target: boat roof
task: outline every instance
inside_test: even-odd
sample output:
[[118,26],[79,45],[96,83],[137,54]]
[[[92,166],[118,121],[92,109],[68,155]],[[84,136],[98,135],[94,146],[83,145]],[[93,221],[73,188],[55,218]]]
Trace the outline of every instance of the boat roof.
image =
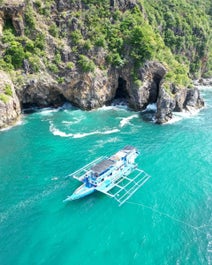
[[99,175],[105,171],[111,166],[114,165],[115,162],[111,160],[107,159],[106,159],[102,161],[93,166],[91,169],[93,172],[98,174]]
[[101,175],[103,173],[112,166],[119,160],[123,157],[127,156],[127,154],[134,150],[136,150],[136,148],[132,146],[128,145],[122,149],[112,156],[110,158],[106,159],[103,160],[92,167],[91,168],[92,171],[98,175]]
[[120,150],[126,150],[124,151],[128,150],[131,151],[132,150],[136,150],[136,148],[130,145],[125,146],[123,149]]
[[111,160],[115,161],[119,160],[124,157],[125,157],[130,153],[133,151],[136,151],[136,148],[132,146],[128,145],[129,146],[126,146],[115,154],[110,157]]

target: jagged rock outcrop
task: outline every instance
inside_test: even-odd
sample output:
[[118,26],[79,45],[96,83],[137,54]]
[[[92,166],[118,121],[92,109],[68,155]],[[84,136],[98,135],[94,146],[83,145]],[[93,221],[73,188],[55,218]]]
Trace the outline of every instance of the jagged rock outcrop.
[[143,110],[147,105],[152,103],[156,103],[157,101],[158,96],[161,83],[166,73],[167,72],[165,68],[161,63],[154,61],[149,61],[144,64],[144,67],[140,68],[138,76],[141,81],[141,85],[139,86],[132,84],[133,90],[132,89],[133,93],[131,96],[130,92],[130,88],[129,90],[130,98],[131,98],[130,103],[130,105],[134,107],[134,109],[141,110]]
[[133,108],[143,110],[148,104],[157,103],[157,108],[154,119],[158,124],[162,124],[168,122],[172,117],[173,111],[180,112],[184,110],[190,111],[201,108],[204,104],[204,102],[201,98],[198,88],[193,88],[189,89],[185,88],[179,88],[173,84],[171,84],[169,89],[165,89],[163,85],[163,80],[167,72],[165,68],[160,62],[150,61],[145,63],[143,68],[140,69],[140,78],[143,82],[142,86],[137,89],[137,94],[134,94],[133,102],[135,107]]
[[186,89],[177,89],[173,94],[169,92],[166,91],[163,86],[160,89],[158,98],[157,103],[157,109],[155,117],[156,119],[156,123],[161,124],[168,122],[172,117],[172,112],[174,111],[179,112],[185,110],[191,112],[204,106],[204,102],[200,96],[200,94],[198,88]]
[[24,35],[24,27],[23,16],[25,5],[24,1],[22,0],[18,0],[14,1],[12,0],[10,1],[5,1],[0,7],[0,37],[2,34],[2,32],[4,24],[8,19],[12,21],[12,23],[17,35]]
[[88,110],[100,107],[112,100],[114,98],[117,85],[118,81],[118,77],[115,77],[117,73],[111,72],[106,72],[99,69],[96,69],[95,73],[81,73],[76,71],[71,74],[66,80],[68,85],[63,88],[63,93],[64,97],[75,105],[83,109]]
[[18,89],[17,88],[17,93],[21,103],[23,107],[35,106],[38,107],[47,107],[49,106],[56,107],[62,104],[65,100],[59,87],[57,82],[50,76],[45,73],[45,74],[37,76],[32,76],[26,81],[25,85]]
[[172,117],[172,112],[175,107],[175,101],[173,97],[163,88],[160,88],[160,89],[157,101],[157,109],[155,117],[156,121],[158,124],[162,124],[168,122]]
[[[131,75],[131,66],[129,65],[120,70],[111,67],[108,71],[96,68],[95,73],[82,73],[78,71],[74,71],[66,78],[67,86],[64,86],[62,92],[65,98],[74,104],[84,109],[90,109],[100,107],[112,101],[116,97],[124,97],[132,108],[136,110],[142,110],[150,103],[156,103],[159,91],[160,83],[166,72],[166,70],[164,66],[158,62],[153,61],[149,61],[139,70],[140,86],[136,85]],[[100,61],[104,59],[99,56]],[[97,52],[96,58],[98,58],[98,54]]]
[[57,5],[57,8],[59,12],[70,9],[73,10],[78,10],[82,9],[83,5],[82,1],[70,1],[62,0],[58,0],[56,1]]
[[190,89],[187,90],[186,98],[184,104],[184,108],[189,111],[191,111],[193,109],[198,109],[204,106],[204,102],[202,98],[200,97],[200,93],[198,89],[198,88],[194,87],[196,88]]
[[120,9],[118,10],[126,11],[128,9],[132,9],[137,3],[137,1],[135,0],[110,0],[110,7],[114,8],[116,7]]
[[204,86],[212,86],[212,78],[200,78],[199,80],[195,80],[194,83],[195,86],[201,85]]
[[12,124],[16,122],[19,117],[21,113],[21,110],[19,101],[15,91],[14,86],[10,78],[5,72],[1,71],[0,72],[0,129]]

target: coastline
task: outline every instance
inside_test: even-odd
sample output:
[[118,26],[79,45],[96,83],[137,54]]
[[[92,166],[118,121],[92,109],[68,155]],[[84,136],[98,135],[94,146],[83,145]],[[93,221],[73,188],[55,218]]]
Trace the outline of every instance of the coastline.
[[18,126],[23,125],[24,121],[23,120],[23,115],[21,114],[17,119],[17,120],[12,123],[7,125],[4,127],[0,128],[0,132],[7,131],[13,128],[14,127]]
[[193,83],[194,85],[199,87],[200,85],[200,87],[203,86],[210,86],[208,87],[212,86],[212,77],[208,77],[210,78],[201,78],[193,80]]
[[[184,111],[178,112],[173,111],[173,117],[168,121],[162,124],[163,125],[176,123],[184,118],[190,118],[198,114],[205,106],[200,107],[202,108],[188,107],[187,108],[182,110]],[[200,91],[211,89],[212,89],[212,78],[200,78],[202,79],[197,79],[193,81],[194,86]],[[25,112],[24,108],[21,115],[17,118],[17,120],[7,126],[4,127],[0,129],[0,132],[9,130],[12,128],[23,124],[23,115]],[[35,108],[29,109],[33,111],[31,112],[38,111],[45,112],[46,110],[51,111],[56,111],[59,109],[66,109],[66,106],[63,105],[62,107],[54,108],[50,107],[40,108]],[[156,106],[154,106],[154,111],[156,111]],[[68,108],[70,108],[70,104],[68,104]],[[146,110],[145,108],[145,110],[141,112],[145,112]],[[140,113],[140,112],[139,110],[138,113]],[[152,110],[151,107],[150,110]],[[28,115],[27,111],[26,112]]]

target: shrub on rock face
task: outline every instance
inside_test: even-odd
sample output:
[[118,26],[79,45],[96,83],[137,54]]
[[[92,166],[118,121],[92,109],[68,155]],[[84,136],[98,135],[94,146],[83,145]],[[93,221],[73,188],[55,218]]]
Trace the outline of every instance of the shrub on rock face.
[[6,95],[2,93],[0,93],[0,101],[1,101],[6,104],[9,100],[9,97]]
[[36,21],[35,19],[33,10],[31,6],[27,6],[24,16],[25,22],[25,31],[27,35],[31,35],[29,34],[33,32],[33,30],[35,30]]
[[72,70],[74,67],[74,63],[72,62],[67,62],[66,66],[67,66],[68,69]]
[[55,74],[57,74],[59,71],[58,67],[56,66],[58,65],[56,65],[52,63],[53,64],[49,64],[48,67],[51,72]]
[[13,94],[12,89],[10,84],[6,83],[4,86],[4,90],[3,93],[0,93],[0,101],[4,102],[6,104],[9,100],[10,98]]
[[134,81],[134,84],[136,88],[138,88],[142,86],[143,85],[142,81],[137,79],[137,80]]
[[95,65],[93,61],[86,56],[84,55],[79,55],[79,58],[78,63],[81,68],[83,72],[93,72],[95,69]]
[[12,64],[16,69],[21,67],[24,59],[25,58],[25,54],[24,50],[22,46],[19,42],[15,41],[12,41],[6,51],[6,57],[7,55],[11,56],[11,62]]
[[82,41],[83,37],[80,31],[81,30],[76,30],[72,32],[70,38],[71,36],[71,40],[73,44],[74,45],[78,45],[81,39]]
[[40,48],[38,49],[43,50],[45,47],[46,42],[45,37],[46,36],[42,33],[38,33],[37,35],[34,43],[35,47]]
[[132,31],[129,37],[128,41],[132,49],[130,53],[131,57],[135,60],[135,64],[139,66],[146,60],[150,59],[153,56],[154,50],[155,47],[153,46],[151,36],[149,32],[147,30],[140,26],[136,26]]
[[59,33],[59,31],[56,25],[53,23],[54,24],[50,25],[49,29],[49,33],[54,37],[58,37]]
[[107,57],[106,56],[107,63],[111,64],[115,66],[120,66],[120,67],[124,65],[124,59],[122,59],[119,53],[109,53]]
[[36,56],[31,56],[29,59],[30,69],[31,67],[32,72],[39,72],[40,68],[40,59],[39,57],[35,55]]
[[12,96],[12,89],[10,84],[5,84],[5,89],[4,87],[5,93],[6,95],[11,96]]

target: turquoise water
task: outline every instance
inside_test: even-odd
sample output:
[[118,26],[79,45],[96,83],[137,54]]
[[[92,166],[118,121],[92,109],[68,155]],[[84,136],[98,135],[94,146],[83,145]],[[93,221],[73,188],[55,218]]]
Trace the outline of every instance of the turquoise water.
[[[59,265],[121,264],[125,265],[196,264],[212,264],[211,194],[212,158],[212,89],[202,91],[203,97],[207,98],[205,108],[192,117],[177,117],[178,121],[172,124],[160,126],[142,121],[138,113],[127,110],[125,108],[107,107],[98,110],[87,112],[72,108],[57,110],[44,110],[23,117],[23,123],[9,130],[0,132],[0,265]],[[93,194],[86,198],[66,204],[62,203],[63,199],[70,195],[79,184],[76,180],[68,179],[65,176],[102,155],[111,155],[127,144],[135,145],[141,153],[137,160],[138,165],[153,177],[125,204],[121,207],[112,199],[98,193]]]

